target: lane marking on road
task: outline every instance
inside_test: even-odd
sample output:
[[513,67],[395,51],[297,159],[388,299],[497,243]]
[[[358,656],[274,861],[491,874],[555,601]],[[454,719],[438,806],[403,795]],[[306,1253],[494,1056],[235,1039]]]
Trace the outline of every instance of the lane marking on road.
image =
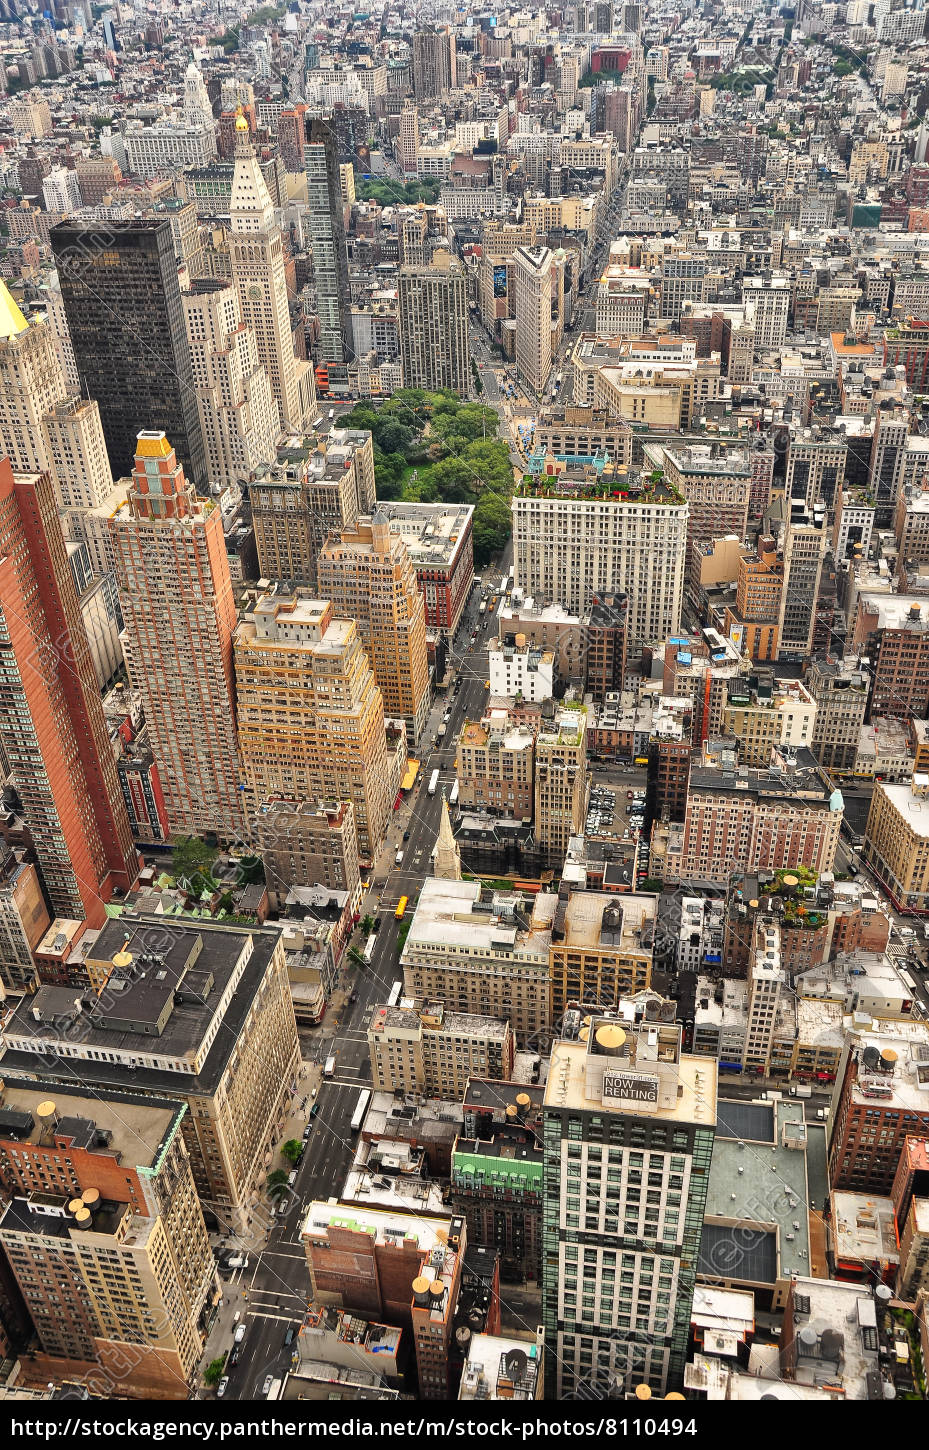
[[259,1311],[253,1316],[256,1318],[272,1319],[287,1323],[294,1323],[294,1315],[283,1315],[266,1313]]

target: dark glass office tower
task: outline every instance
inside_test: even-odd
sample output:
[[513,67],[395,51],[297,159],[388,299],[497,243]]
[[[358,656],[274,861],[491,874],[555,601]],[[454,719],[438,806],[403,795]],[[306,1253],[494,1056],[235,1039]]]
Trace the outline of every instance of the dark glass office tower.
[[51,228],[51,241],[82,391],[98,402],[113,476],[126,476],[131,472],[140,431],[162,431],[169,437],[187,477],[201,490],[206,483],[204,454],[170,224],[167,219],[65,223]]
[[307,117],[304,153],[308,207],[306,224],[313,251],[314,276],[320,327],[318,356],[321,362],[346,363],[351,357],[350,293],[337,144],[330,120]]

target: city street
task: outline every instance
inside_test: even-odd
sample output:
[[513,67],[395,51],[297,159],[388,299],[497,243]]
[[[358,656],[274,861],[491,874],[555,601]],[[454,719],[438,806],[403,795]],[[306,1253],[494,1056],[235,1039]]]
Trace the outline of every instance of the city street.
[[[431,851],[438,831],[443,786],[448,793],[454,781],[455,740],[465,717],[480,718],[486,702],[486,640],[496,632],[496,616],[478,616],[480,591],[475,587],[466,606],[453,655],[462,684],[459,694],[438,695],[418,755],[422,762],[416,787],[394,816],[387,843],[372,874],[370,891],[361,910],[381,918],[371,965],[349,967],[349,990],[357,995],[356,1003],[331,1007],[321,1026],[300,1035],[310,1083],[318,1078],[317,1065],[331,1055],[336,1059],[333,1078],[319,1081],[316,1114],[297,1177],[280,1216],[275,1215],[264,1247],[249,1251],[249,1268],[235,1271],[226,1284],[226,1302],[209,1342],[207,1359],[232,1349],[235,1311],[247,1327],[234,1366],[227,1365],[227,1398],[260,1399],[267,1376],[281,1377],[289,1367],[292,1350],[283,1343],[288,1329],[301,1323],[309,1297],[309,1277],[299,1231],[309,1203],[339,1195],[356,1149],[350,1123],[361,1089],[371,1085],[366,1030],[371,1008],[386,999],[399,974],[398,938],[403,924],[394,917],[400,896],[409,896],[408,920],[423,880],[430,872]],[[430,745],[448,704],[452,711],[440,749]],[[510,548],[486,575],[489,582],[509,570]],[[435,768],[440,769],[440,785],[434,797],[428,796],[428,781]],[[404,863],[394,866],[395,852],[403,845]],[[304,1118],[308,1118],[312,1097],[306,1084],[307,1106]],[[469,634],[478,625],[478,638],[472,645]],[[355,946],[364,946],[359,934]]]

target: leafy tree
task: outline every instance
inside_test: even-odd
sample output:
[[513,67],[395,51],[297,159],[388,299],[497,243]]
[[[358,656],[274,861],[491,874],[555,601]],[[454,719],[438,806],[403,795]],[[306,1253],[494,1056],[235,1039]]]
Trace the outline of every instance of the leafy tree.
[[495,493],[485,491],[481,495],[475,508],[473,523],[473,542],[475,563],[480,567],[486,565],[492,556],[503,548],[510,536],[511,528],[511,514],[508,500]]
[[212,882],[211,868],[218,852],[196,837],[188,836],[181,838],[172,844],[172,872],[176,879],[185,880],[195,889],[201,889],[205,885]]
[[477,491],[489,491],[509,497],[513,487],[513,469],[509,457],[509,450],[507,444],[499,440],[473,442],[466,451],[465,458],[476,476],[473,486]]
[[443,415],[433,420],[432,431],[438,431],[441,426],[447,439],[457,438],[470,442],[496,437],[499,424],[498,415],[493,408],[477,403],[471,403],[460,407],[454,415]]
[[282,1144],[281,1153],[292,1165],[295,1164],[302,1152],[304,1146],[301,1140],[291,1139]]
[[210,1387],[217,1385],[223,1375],[225,1364],[225,1354],[210,1361],[203,1373],[203,1379],[205,1384]]
[[375,441],[385,454],[404,454],[415,436],[413,428],[388,415],[387,417],[376,417],[372,431]]
[[368,405],[359,404],[340,417],[340,426],[353,429],[366,430],[373,433],[378,421],[378,413]]
[[841,59],[834,64],[833,69],[834,73],[840,77],[848,76],[854,70],[854,66],[847,60]]
[[374,919],[370,914],[366,914],[361,923],[361,930],[363,934],[368,935],[372,932],[374,924]]
[[407,501],[425,503],[442,502],[438,487],[428,473],[415,480],[411,479],[405,484],[402,497]]
[[472,502],[475,496],[475,471],[463,457],[450,456],[435,465],[430,474],[430,484],[435,488],[437,498],[444,502],[467,503]]
[[244,885],[264,882],[265,878],[263,862],[260,857],[252,855],[246,855],[239,858],[237,864],[239,881]]
[[283,1197],[288,1188],[288,1172],[283,1169],[276,1169],[268,1175],[266,1186],[269,1197],[273,1200]]
[[401,497],[403,480],[407,463],[402,454],[393,453],[385,454],[375,443],[374,450],[374,457],[376,488],[378,496],[387,500]]

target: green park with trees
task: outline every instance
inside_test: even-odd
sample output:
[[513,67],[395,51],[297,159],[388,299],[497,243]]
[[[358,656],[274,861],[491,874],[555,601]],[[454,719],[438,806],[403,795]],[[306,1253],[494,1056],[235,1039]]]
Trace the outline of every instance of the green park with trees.
[[381,404],[362,402],[340,419],[340,426],[370,430],[373,436],[377,495],[383,500],[472,504],[474,508],[473,535],[475,564],[481,568],[508,542],[511,526],[510,501],[515,481],[507,443],[498,438],[499,420],[496,410],[477,402],[464,402],[455,394],[404,387]]

